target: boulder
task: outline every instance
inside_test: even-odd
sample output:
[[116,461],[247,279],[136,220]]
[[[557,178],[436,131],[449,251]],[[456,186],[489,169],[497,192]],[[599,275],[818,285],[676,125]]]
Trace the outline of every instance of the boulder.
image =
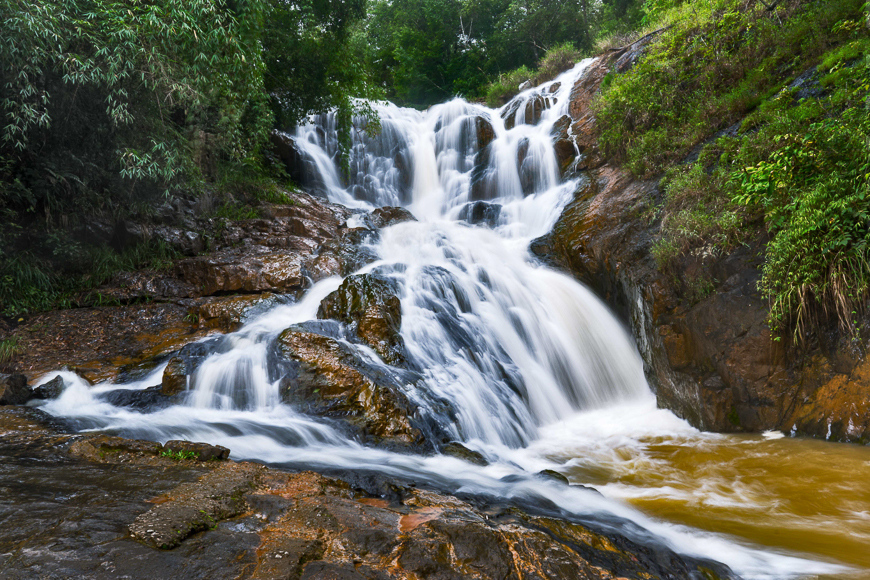
[[27,380],[25,376],[21,374],[12,374],[10,375],[0,374],[0,405],[22,405],[32,398],[33,394],[31,390],[27,385]]
[[332,338],[315,334],[298,325],[285,330],[278,338],[278,348],[281,355],[292,363],[281,381],[281,396],[284,401],[301,408],[307,413],[340,419],[365,440],[395,446],[404,447],[423,444],[423,433],[411,421],[416,409],[401,391],[401,383],[364,363],[345,345]]
[[536,95],[526,102],[524,113],[524,121],[526,125],[535,125],[540,121],[543,111],[547,108],[549,108],[547,103],[542,96]]
[[261,294],[246,294],[234,296],[207,297],[191,308],[189,313],[196,318],[199,325],[204,325],[209,328],[214,328],[226,332],[233,332],[239,329],[243,323],[252,318],[257,312],[261,312],[279,302],[278,297],[268,292]]
[[45,400],[49,400],[58,398],[66,387],[63,379],[59,374],[49,381],[37,387],[33,391],[33,398]]
[[160,385],[143,389],[118,389],[99,394],[99,398],[116,407],[124,407],[141,412],[151,412],[165,408],[178,401],[163,393]]
[[247,292],[263,292],[268,291],[285,293],[304,289],[306,282],[303,270],[303,258],[296,252],[270,251],[265,248],[259,247],[248,249],[230,250],[216,254],[191,258],[179,262],[174,269],[179,278],[197,288],[200,295],[208,296],[220,293]]
[[163,395],[172,396],[179,394],[187,389],[187,379],[186,364],[182,357],[175,356],[170,359],[164,371],[160,390]]
[[338,289],[322,300],[317,315],[319,319],[334,319],[353,327],[359,338],[374,349],[383,360],[389,364],[397,365],[405,362],[404,343],[400,333],[401,323],[401,302],[398,296],[400,290],[394,280],[378,274],[370,273],[348,276]]
[[364,266],[377,260],[378,256],[372,246],[379,238],[378,231],[362,227],[343,230],[339,238],[326,241],[321,247],[316,258],[307,264],[307,271],[314,282],[324,278],[335,275],[347,276],[358,270]]
[[173,454],[179,459],[191,459],[201,461],[220,461],[229,459],[230,450],[226,447],[199,442],[194,442],[182,440],[170,440],[163,444],[164,449],[163,454]]
[[287,173],[295,183],[304,183],[305,177],[305,161],[303,155],[296,145],[295,139],[289,135],[279,131],[273,130],[269,135],[270,142],[275,153],[283,164]]
[[482,149],[488,146],[495,139],[495,133],[492,124],[485,118],[481,116],[474,117],[474,119],[477,142],[477,150]]
[[385,206],[377,208],[368,215],[365,221],[375,229],[379,229],[408,221],[417,221],[411,212],[404,208],[398,207]]
[[498,223],[502,207],[500,204],[490,203],[482,201],[475,202],[470,202],[464,206],[459,212],[458,219],[462,220],[472,225],[483,224],[494,228]]
[[501,111],[500,115],[504,122],[505,129],[510,130],[514,128],[516,120],[516,115],[523,103],[522,99],[514,99],[508,103],[508,105]]
[[452,456],[458,458],[476,465],[485,466],[489,464],[483,455],[478,452],[469,449],[460,443],[456,442],[450,442],[442,446],[440,450],[442,454]]

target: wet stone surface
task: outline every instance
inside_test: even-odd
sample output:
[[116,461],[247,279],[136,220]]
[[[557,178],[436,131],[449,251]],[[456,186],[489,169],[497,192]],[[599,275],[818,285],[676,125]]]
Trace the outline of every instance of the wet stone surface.
[[[5,579],[153,579],[186,578],[325,579],[348,578],[414,580],[421,578],[535,579],[574,578],[580,580],[726,578],[728,572],[713,565],[686,561],[664,548],[641,546],[619,536],[606,536],[586,526],[526,512],[516,507],[475,500],[471,502],[434,492],[392,484],[375,475],[373,481],[350,483],[310,472],[290,473],[250,463],[181,461],[154,454],[159,444],[104,436],[80,436],[67,433],[64,426],[35,409],[8,406],[0,409],[0,517],[5,524],[0,537],[0,575]],[[84,445],[105,451],[89,457],[69,451]]]

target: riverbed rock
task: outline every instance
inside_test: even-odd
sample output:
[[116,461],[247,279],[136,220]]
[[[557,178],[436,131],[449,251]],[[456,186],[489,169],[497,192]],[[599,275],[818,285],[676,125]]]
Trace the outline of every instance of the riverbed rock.
[[230,450],[226,447],[199,442],[195,442],[183,440],[169,440],[163,444],[164,452],[174,453],[177,458],[188,458],[204,462],[213,461],[221,461],[229,459]]
[[467,447],[457,442],[449,442],[441,447],[440,452],[445,455],[449,455],[469,462],[476,465],[485,466],[489,464],[485,457],[480,453],[467,448]]
[[364,439],[375,443],[401,447],[414,446],[422,449],[426,447],[423,433],[414,423],[415,408],[401,391],[401,383],[366,364],[347,347],[335,339],[310,332],[303,327],[295,326],[285,331],[279,336],[278,345],[281,354],[293,363],[280,383],[281,395],[284,401],[299,407],[306,413],[334,418],[343,421]]
[[409,221],[417,221],[411,212],[405,208],[399,207],[386,206],[374,209],[367,217],[366,220],[374,229],[379,229],[390,226]]
[[57,399],[62,393],[65,387],[65,384],[63,379],[59,374],[52,379],[33,389],[33,398],[45,400]]
[[462,220],[472,225],[481,224],[491,227],[497,227],[501,213],[502,205],[498,204],[481,201],[467,203],[459,212],[458,219]]
[[178,350],[186,344],[206,336],[214,330],[199,327],[190,321],[187,308],[177,304],[157,304],[153,303],[111,307],[67,309],[37,314],[15,329],[15,335],[22,348],[15,360],[19,371],[35,378],[66,366],[92,383],[116,378],[141,365],[150,368],[155,357]]
[[320,319],[332,319],[351,325],[361,340],[370,346],[388,364],[399,365],[405,361],[405,353],[404,342],[400,334],[401,324],[401,305],[398,286],[395,281],[385,276],[373,273],[348,276],[338,289],[322,300],[316,316]]
[[494,129],[489,120],[481,116],[476,116],[474,119],[477,142],[477,149],[479,150],[488,146],[495,138],[495,134]]
[[0,405],[21,405],[27,402],[34,395],[27,384],[27,378],[21,374],[16,374],[6,375],[0,374]]
[[161,391],[164,395],[171,396],[176,395],[186,390],[188,373],[184,359],[178,356],[174,356],[169,360],[162,377],[161,386]]
[[163,502],[138,517],[129,527],[130,536],[151,548],[170,549],[177,547],[184,539],[197,532],[214,528],[219,521],[239,515],[248,508],[244,496],[256,486],[257,480],[264,470],[264,466],[248,463],[230,464],[206,474],[197,482],[183,484],[170,492]]
[[732,575],[720,564],[681,557],[654,540],[638,544],[616,530],[631,528],[618,521],[567,521],[529,506],[517,505],[486,497],[459,498],[380,477],[350,476],[346,481],[306,471],[294,474],[250,463],[180,460],[164,456],[161,444],[100,435],[71,436],[42,412],[28,407],[0,408],[0,473],[9,485],[0,486],[0,519],[13,523],[0,538],[0,550],[17,555],[3,563],[4,579],[25,580],[33,577],[98,579],[107,578],[208,578],[212,580],[294,578],[378,578],[397,580],[428,578],[569,578],[581,580],[614,580],[618,578],[724,580]]

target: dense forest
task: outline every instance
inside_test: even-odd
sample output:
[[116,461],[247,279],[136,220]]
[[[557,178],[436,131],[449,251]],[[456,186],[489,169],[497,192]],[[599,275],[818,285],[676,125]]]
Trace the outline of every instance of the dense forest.
[[[726,251],[764,227],[771,235],[763,283],[777,320],[807,318],[813,298],[850,326],[858,300],[870,285],[868,173],[868,79],[866,9],[861,0],[685,0],[152,0],[54,0],[43,2],[0,0],[0,98],[4,115],[0,145],[0,308],[6,317],[75,303],[83,288],[95,287],[118,269],[169,263],[173,251],[155,244],[113,248],[93,241],[94,220],[148,219],[180,198],[195,201],[203,212],[226,217],[250,216],[252,200],[279,199],[291,182],[269,147],[272,129],[291,129],[309,114],[335,109],[345,145],[355,118],[377,119],[364,99],[388,99],[405,106],[423,107],[457,96],[498,106],[515,94],[520,83],[545,81],[580,59],[658,32],[639,64],[626,73],[609,75],[595,104],[604,153],[642,178],[664,174],[665,200],[650,219],[662,219],[662,234],[654,249],[661,268],[686,251]],[[792,103],[801,87],[793,81],[814,65],[822,74],[823,97]],[[743,119],[740,129],[707,144],[692,163],[673,165],[709,137]]]

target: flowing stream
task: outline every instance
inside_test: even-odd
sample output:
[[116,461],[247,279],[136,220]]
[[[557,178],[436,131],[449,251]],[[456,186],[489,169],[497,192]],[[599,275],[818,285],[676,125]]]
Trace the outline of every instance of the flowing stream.
[[[88,385],[71,372],[63,375],[70,387],[42,408],[88,429],[162,441],[181,438],[226,445],[234,458],[316,469],[365,469],[428,483],[441,489],[532,500],[546,499],[573,515],[609,514],[637,523],[634,538],[655,537],[682,553],[721,560],[745,578],[790,578],[810,576],[869,578],[870,562],[870,454],[863,448],[766,436],[740,437],[701,433],[667,411],[657,409],[633,341],[603,303],[581,284],[536,262],[527,250],[530,240],[548,232],[583,177],[562,181],[551,130],[566,115],[571,88],[591,61],[584,61],[551,83],[524,92],[500,111],[456,99],[421,112],[385,104],[377,105],[383,127],[377,137],[356,132],[347,176],[343,179],[336,165],[338,147],[332,116],[320,116],[296,133],[310,170],[311,185],[326,192],[331,201],[362,209],[397,205],[406,207],[419,219],[385,228],[373,248],[380,260],[361,269],[392,277],[401,288],[402,332],[410,358],[424,379],[402,387],[424,417],[489,460],[489,466],[473,465],[450,456],[402,454],[365,446],[348,438],[329,421],[307,416],[280,402],[277,379],[269,371],[269,346],[287,326],[315,319],[319,302],[342,283],[340,278],[321,280],[294,304],[276,306],[225,338],[192,376],[184,404],[146,413],[110,405],[99,394],[118,389],[140,389],[159,384],[163,366],[136,383]],[[597,488],[602,494],[533,477],[541,469],[556,469],[576,483]],[[347,343],[373,364],[393,373],[369,348]],[[525,103],[537,98],[542,105],[539,119],[527,118]],[[477,146],[480,129],[491,127],[492,141],[483,151]],[[499,114],[520,103],[507,125]]]

